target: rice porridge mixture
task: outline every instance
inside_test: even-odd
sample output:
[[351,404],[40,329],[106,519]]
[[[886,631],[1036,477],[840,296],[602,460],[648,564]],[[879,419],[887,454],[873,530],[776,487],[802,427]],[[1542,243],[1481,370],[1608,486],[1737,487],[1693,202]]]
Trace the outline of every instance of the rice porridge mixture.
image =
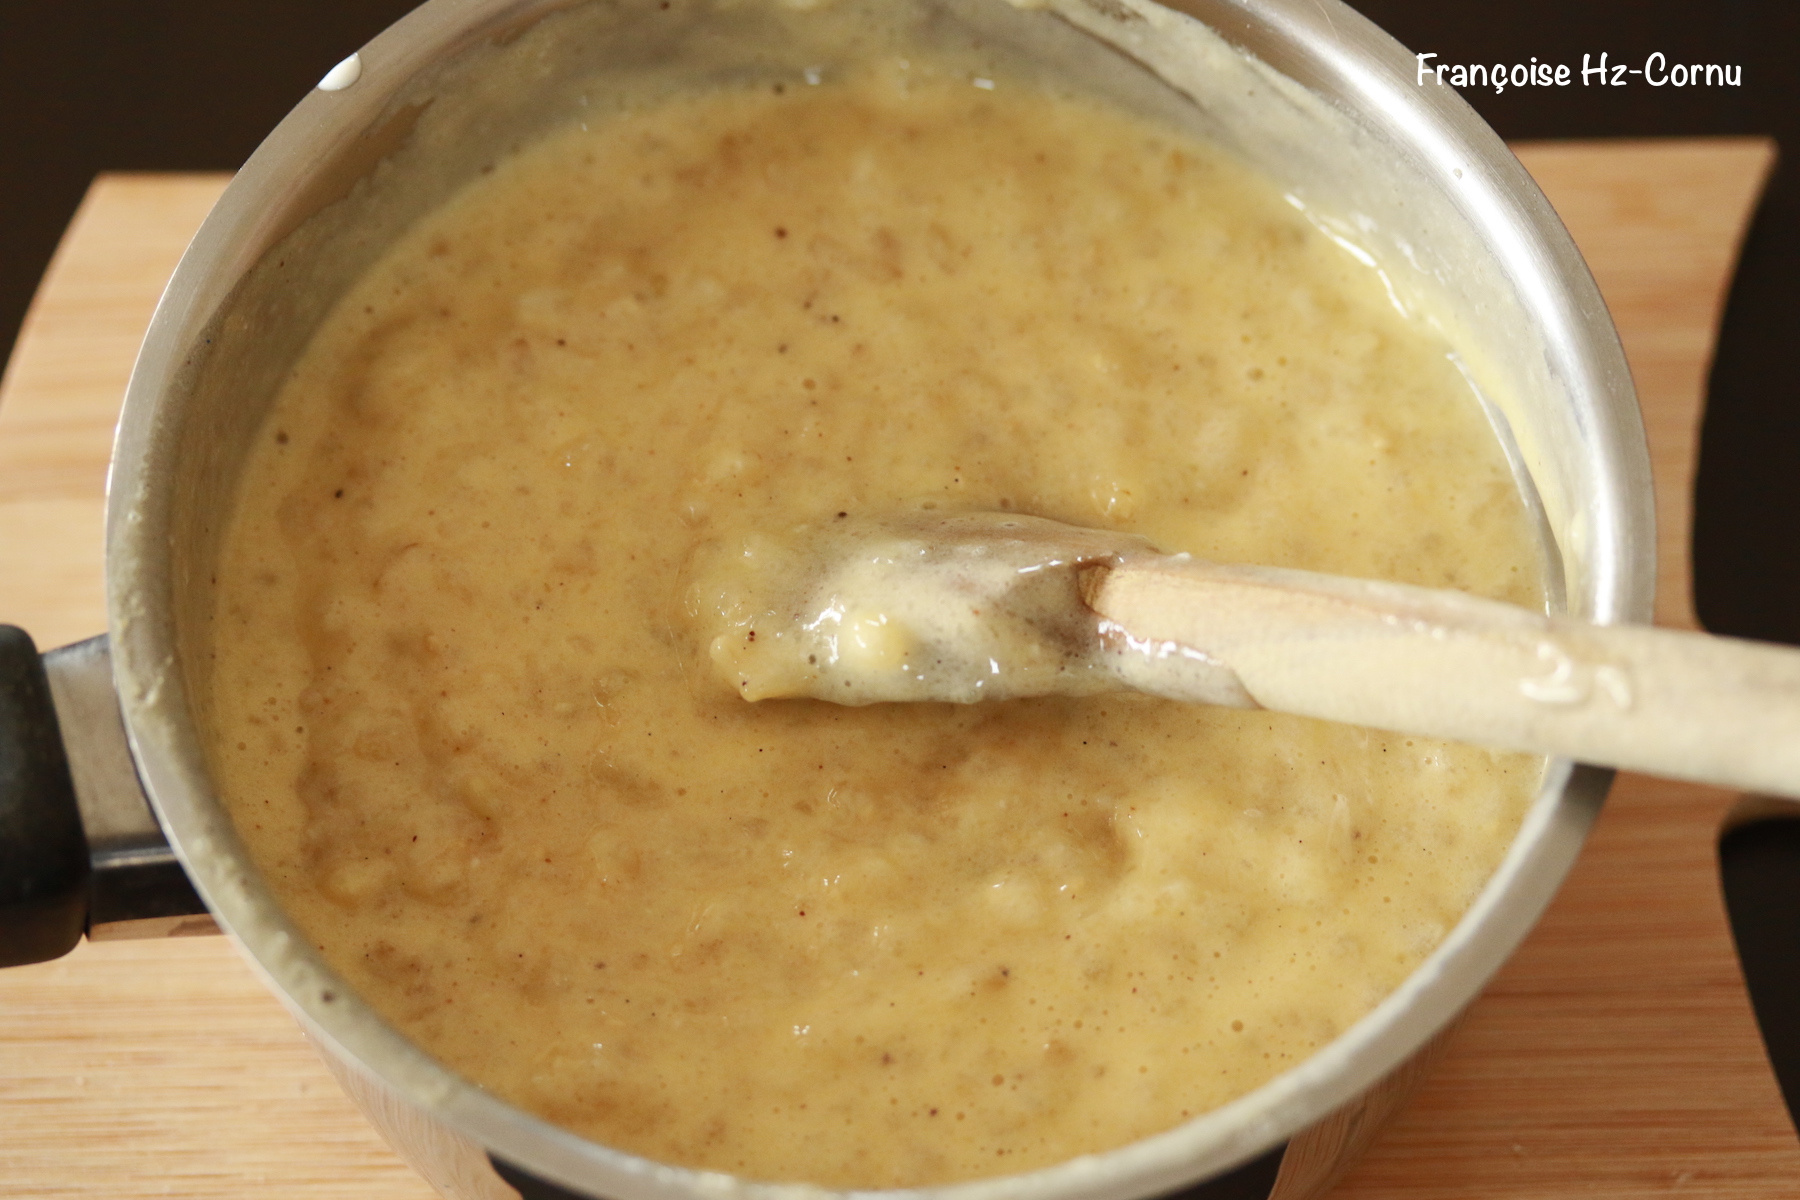
[[956,706],[743,702],[707,662],[721,604],[707,564],[751,550],[767,532],[844,513],[1010,511],[1145,535],[1166,551],[1399,580],[1543,606],[1540,552],[1501,449],[1443,343],[1393,309],[1376,274],[1315,229],[1265,180],[1179,131],[1002,77],[989,88],[917,60],[881,60],[815,86],[747,85],[673,98],[558,132],[504,160],[414,227],[339,303],[287,380],[246,471],[220,562],[208,691],[214,769],[238,825],[283,905],[345,979],[420,1046],[499,1095],[597,1141],[657,1159],[764,1179],[864,1187],[923,1185],[1027,1170],[1164,1131],[1292,1068],[1364,1015],[1437,945],[1493,871],[1541,780],[1539,760],[1299,719],[1116,695]]

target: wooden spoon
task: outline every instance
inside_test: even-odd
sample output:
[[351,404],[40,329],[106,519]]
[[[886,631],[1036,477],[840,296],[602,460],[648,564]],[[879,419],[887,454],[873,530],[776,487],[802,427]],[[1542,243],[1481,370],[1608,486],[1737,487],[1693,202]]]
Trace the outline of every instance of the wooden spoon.
[[1274,710],[1800,798],[1800,649],[1638,626],[1599,626],[1451,591],[1159,554],[1141,539],[1008,514],[922,515],[898,522],[844,522],[800,531],[752,571],[711,650],[718,669],[749,700],[801,695],[855,704],[902,700],[958,702],[1127,688],[1176,699]]

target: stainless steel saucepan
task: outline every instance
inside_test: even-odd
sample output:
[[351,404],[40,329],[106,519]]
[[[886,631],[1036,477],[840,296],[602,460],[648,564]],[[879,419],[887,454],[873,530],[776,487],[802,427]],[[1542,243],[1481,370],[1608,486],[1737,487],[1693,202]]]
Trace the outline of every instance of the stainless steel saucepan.
[[[802,79],[835,52],[819,33],[856,3],[933,36],[985,47],[1219,141],[1272,176],[1314,217],[1382,266],[1398,299],[1437,311],[1541,510],[1558,605],[1595,622],[1649,619],[1653,520],[1647,452],[1623,355],[1594,283],[1548,204],[1502,143],[1451,90],[1419,81],[1414,57],[1336,0],[1178,0],[1173,11],[1133,0],[840,0],[838,5],[752,0],[432,0],[340,67],[279,126],[234,180],[187,252],[157,311],[132,377],[111,470],[107,526],[108,635],[40,658],[22,634],[0,635],[0,956],[22,962],[61,954],[82,934],[157,933],[213,915],[300,1021],[370,1118],[446,1197],[567,1196],[644,1200],[818,1194],[657,1164],[581,1139],[514,1108],[447,1070],[392,1030],[327,968],[265,890],[216,793],[201,747],[188,653],[210,618],[210,566],[232,485],[279,382],[334,299],[407,225],[520,141],[571,119],[589,100],[747,78]],[[1553,762],[1514,846],[1467,916],[1399,991],[1320,1053],[1243,1098],[1155,1138],[1029,1174],[930,1190],[946,1200],[1129,1200],[1189,1189],[1194,1196],[1292,1200],[1318,1194],[1343,1170],[1405,1093],[1432,1041],[1472,999],[1540,915],[1574,858],[1610,781],[1606,772]]]

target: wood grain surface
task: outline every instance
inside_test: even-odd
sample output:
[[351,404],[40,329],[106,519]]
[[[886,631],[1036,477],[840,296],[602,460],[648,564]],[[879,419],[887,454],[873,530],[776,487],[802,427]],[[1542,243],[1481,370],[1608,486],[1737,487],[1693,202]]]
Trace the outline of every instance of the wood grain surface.
[[[1542,923],[1470,1012],[1429,1083],[1334,1195],[1343,1200],[1586,1200],[1667,1195],[1752,1200],[1800,1195],[1800,1148],[1761,1050],[1731,944],[1717,879],[1716,830],[1738,797],[1715,790],[1623,776],[1573,874]],[[295,1200],[428,1200],[430,1190],[386,1149],[341,1094],[286,1015],[221,937],[83,945],[63,961],[0,972],[0,1197],[291,1197]],[[103,484],[113,422],[136,347],[164,279],[225,181],[221,176],[101,176],[87,197],[49,271],[0,388],[0,620],[25,626],[47,648],[104,629],[101,555]],[[1713,141],[1541,145],[1518,148],[1585,252],[1619,326],[1641,395],[1658,479],[1660,623],[1692,625],[1686,551],[1698,415],[1720,304],[1744,224],[1772,157],[1767,142]]]

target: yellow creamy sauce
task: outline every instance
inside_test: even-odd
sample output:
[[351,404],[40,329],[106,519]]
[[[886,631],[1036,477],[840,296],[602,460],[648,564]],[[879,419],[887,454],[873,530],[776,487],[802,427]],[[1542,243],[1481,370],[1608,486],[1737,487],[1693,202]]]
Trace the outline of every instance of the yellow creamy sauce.
[[1296,719],[1116,695],[957,706],[742,702],[707,662],[718,615],[705,568],[772,531],[846,512],[1006,510],[1144,534],[1166,551],[1384,577],[1541,605],[1537,551],[1503,455],[1444,347],[1394,311],[1374,274],[1317,232],[1264,181],[1183,136],[1089,104],[931,72],[914,61],[832,84],[689,96],[560,133],[502,163],[412,230],[340,303],[290,377],[252,456],[221,557],[209,696],[216,773],[244,837],[291,915],[367,1001],[434,1055],[508,1099],[596,1140],[658,1159],[761,1178],[863,1186],[921,1185],[1033,1168],[1168,1129],[1294,1066],[1367,1012],[1439,942],[1495,867],[1537,786],[1537,761]]

